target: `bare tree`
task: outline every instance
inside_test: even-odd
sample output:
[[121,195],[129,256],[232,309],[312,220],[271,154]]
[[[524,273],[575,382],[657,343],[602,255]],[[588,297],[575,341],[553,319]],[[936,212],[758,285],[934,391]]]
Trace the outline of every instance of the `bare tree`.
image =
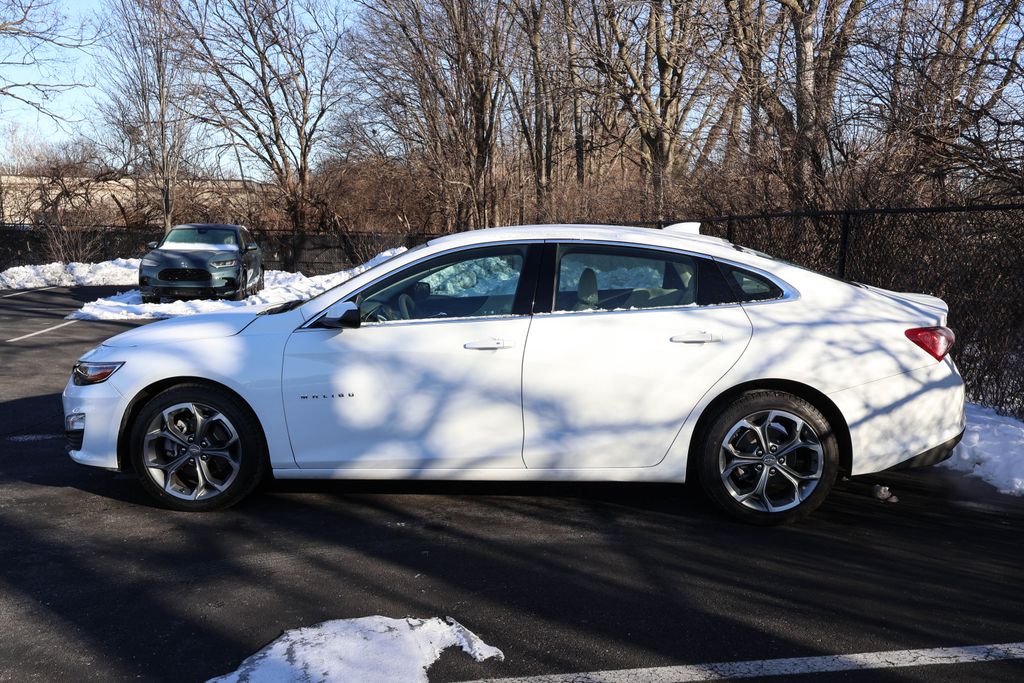
[[592,0],[590,8],[595,17],[583,39],[596,66],[608,79],[611,90],[608,94],[620,100],[637,130],[642,144],[642,160],[649,173],[655,216],[664,216],[666,185],[670,185],[680,146],[689,156],[696,152],[721,99],[720,89],[715,88],[717,72],[714,66],[726,49],[715,3],[708,0],[659,0],[623,2],[615,0]]
[[80,85],[63,73],[58,73],[58,67],[66,65],[66,51],[87,46],[92,41],[82,27],[72,25],[61,11],[57,0],[0,0],[0,108],[4,100],[20,102],[48,116],[59,118],[50,107],[49,100],[55,95]]
[[509,42],[511,18],[496,0],[384,0],[366,4],[358,47],[360,72],[376,115],[374,124],[386,131],[407,154],[422,157],[437,184],[440,201],[453,207],[449,227],[482,227],[495,222],[498,190],[495,184],[494,167],[505,89],[504,74]]
[[312,174],[326,123],[346,97],[342,85],[343,31],[338,8],[317,0],[181,0],[176,15],[188,51],[189,63],[199,79],[194,102],[197,119],[225,137],[226,143],[246,161],[263,170],[279,191],[293,233],[292,252],[284,257],[290,267],[309,230]]
[[165,231],[170,229],[174,213],[178,178],[193,128],[192,119],[179,105],[191,94],[191,73],[183,63],[171,0],[108,0],[105,24],[111,27],[104,39],[104,50],[100,62],[106,78],[103,88],[107,99],[100,106],[107,123],[127,144],[129,171],[154,185],[158,195],[160,219]]

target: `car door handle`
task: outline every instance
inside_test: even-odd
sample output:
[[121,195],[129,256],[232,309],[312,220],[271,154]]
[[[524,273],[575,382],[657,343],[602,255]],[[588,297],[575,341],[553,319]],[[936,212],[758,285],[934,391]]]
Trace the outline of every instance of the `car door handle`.
[[716,342],[722,342],[721,336],[713,333],[702,331],[694,331],[670,337],[670,341],[674,343],[693,344],[700,344]]
[[493,339],[471,341],[464,344],[464,349],[475,350],[495,350],[511,348],[515,346],[514,342],[502,339],[492,338]]

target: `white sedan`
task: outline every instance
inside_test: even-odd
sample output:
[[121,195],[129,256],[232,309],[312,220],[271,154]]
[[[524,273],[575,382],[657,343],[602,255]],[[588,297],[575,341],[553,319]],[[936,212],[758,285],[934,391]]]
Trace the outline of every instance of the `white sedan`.
[[683,482],[693,475],[713,501],[736,517],[759,524],[782,523],[807,514],[822,502],[840,471],[853,476],[946,459],[965,429],[963,381],[947,352],[953,342],[944,301],[923,294],[901,294],[833,279],[696,232],[688,225],[663,231],[607,226],[535,226],[489,229],[446,236],[409,250],[310,300],[163,321],[120,334],[80,357],[62,397],[71,458],[80,463],[137,474],[146,489],[165,507],[194,511],[222,508],[241,500],[266,476],[280,478]]

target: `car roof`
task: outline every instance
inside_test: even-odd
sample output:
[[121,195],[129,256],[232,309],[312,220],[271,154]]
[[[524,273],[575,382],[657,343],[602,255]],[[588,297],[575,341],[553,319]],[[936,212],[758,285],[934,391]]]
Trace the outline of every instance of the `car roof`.
[[461,232],[436,238],[427,243],[432,246],[458,246],[499,241],[524,240],[608,241],[641,245],[660,246],[703,253],[736,254],[735,248],[729,241],[716,237],[686,232],[627,226],[588,224],[543,224],[539,225],[506,226]]
[[181,224],[175,225],[170,229],[179,228],[203,228],[224,229],[228,229],[237,231],[242,229],[244,227],[236,224],[201,223],[189,223],[187,224]]

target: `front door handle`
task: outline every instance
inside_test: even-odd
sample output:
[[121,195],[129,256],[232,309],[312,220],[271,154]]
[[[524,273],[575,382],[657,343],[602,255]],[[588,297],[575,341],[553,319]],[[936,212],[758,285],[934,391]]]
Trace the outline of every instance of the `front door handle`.
[[693,344],[700,344],[716,342],[721,342],[723,338],[719,335],[704,331],[694,331],[670,337],[670,341],[674,343]]
[[471,350],[495,350],[511,348],[515,346],[514,342],[502,339],[493,338],[485,340],[478,340],[465,343],[463,348]]

